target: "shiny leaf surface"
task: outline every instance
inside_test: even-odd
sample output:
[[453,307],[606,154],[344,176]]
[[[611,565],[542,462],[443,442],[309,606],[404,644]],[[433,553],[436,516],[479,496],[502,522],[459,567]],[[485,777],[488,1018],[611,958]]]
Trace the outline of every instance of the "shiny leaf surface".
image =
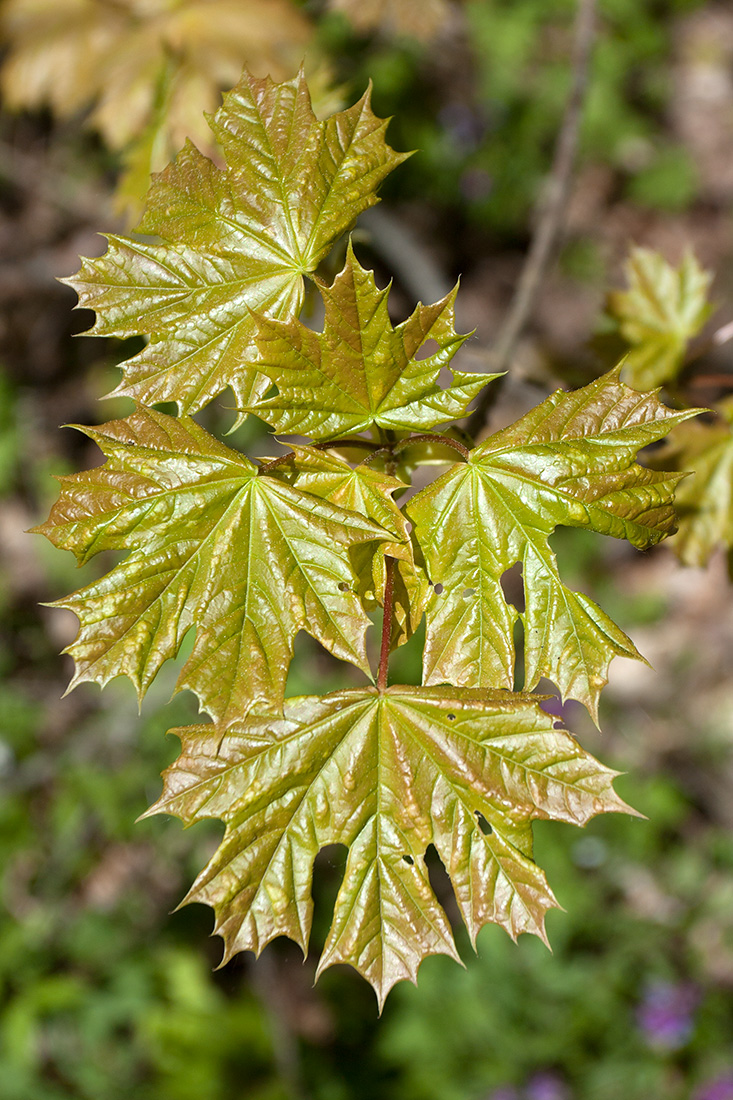
[[[557,525],[584,527],[630,541],[640,549],[654,544],[674,530],[673,491],[679,476],[645,469],[632,461],[640,448],[660,438],[694,412],[672,413],[652,394],[642,395],[619,382],[617,369],[577,392],[557,392],[513,425],[491,436],[471,453],[469,461],[454,467],[421,492],[407,505],[434,589],[427,608],[427,636],[423,667],[425,683],[512,687],[515,661],[513,630],[519,616],[525,632],[526,688],[533,688],[543,676],[557,684],[563,696],[579,699],[595,718],[599,693],[607,679],[607,668],[613,656],[640,657],[632,641],[586,596],[563,585],[548,538]],[[505,598],[500,581],[505,571],[522,562],[526,609],[520,614]]]
[[424,855],[432,843],[450,877],[458,907],[473,942],[486,922],[501,924],[513,938],[526,931],[545,939],[545,913],[558,904],[532,856],[532,820],[544,818],[582,824],[598,813],[629,810],[611,788],[615,773],[602,766],[528,696],[444,688],[393,687],[380,694],[374,689],[287,700],[283,720],[251,717],[223,735],[213,726],[178,729],[183,754],[164,774],[164,794],[149,812],[175,813],[187,824],[206,818],[220,818],[227,824],[223,842],[185,899],[207,903],[216,911],[216,931],[224,938],[226,959],[242,949],[258,952],[274,937],[285,934],[307,951],[313,911],[311,888],[313,860],[323,846],[337,842],[349,846],[346,868],[318,970],[348,962],[373,984],[380,1004],[397,980],[415,980],[420,960],[433,953],[458,958],[448,918],[431,886]]
[[70,283],[79,293],[79,304],[97,311],[93,334],[124,336],[147,333],[151,341],[143,351],[123,365],[124,381],[117,391],[146,404],[176,400],[182,413],[193,413],[230,385],[240,409],[258,401],[268,383],[253,365],[254,310],[287,320],[297,317],[303,301],[303,275],[312,273],[335,241],[360,212],[377,202],[376,187],[405,156],[393,152],[384,141],[386,123],[372,114],[368,94],[350,109],[320,123],[314,114],[304,76],[282,84],[245,76],[229,94],[210,124],[228,165],[221,170],[189,142],[173,164],[153,180],[140,232],[162,238],[160,245],[110,236],[108,251],[100,259],[87,259]]
[[68,649],[77,664],[73,685],[87,679],[103,684],[120,673],[128,676],[142,696],[165,660],[175,656],[188,629],[196,627],[194,648],[180,675],[178,687],[192,689],[209,715],[223,724],[257,706],[275,713],[280,708],[295,635],[303,628],[339,658],[356,664],[369,675],[364,637],[369,621],[354,592],[358,582],[348,554],[358,543],[393,536],[364,517],[263,475],[242,455],[222,445],[191,420],[143,410],[125,420],[113,421],[98,429],[83,429],[109,457],[103,466],[62,479],[62,493],[42,531],[56,545],[73,551],[81,563],[102,550],[129,550],[128,556],[104,577],[56,603],[75,612],[82,624],[78,638]]
[[[297,321],[286,323],[264,318],[259,321],[257,341],[260,353],[258,366],[277,387],[277,395],[258,403],[257,413],[278,432],[308,435],[320,441],[376,427],[385,430],[423,430],[464,415],[470,402],[494,375],[453,371],[452,384],[443,390],[438,376],[467,337],[454,332],[454,305],[457,287],[441,301],[431,306],[419,305],[409,319],[393,329],[387,307],[389,289],[377,290],[373,273],[362,268],[349,245],[345,267],[330,287],[320,285],[325,305],[324,333],[316,333]],[[421,348],[428,353],[423,359],[416,358]]]

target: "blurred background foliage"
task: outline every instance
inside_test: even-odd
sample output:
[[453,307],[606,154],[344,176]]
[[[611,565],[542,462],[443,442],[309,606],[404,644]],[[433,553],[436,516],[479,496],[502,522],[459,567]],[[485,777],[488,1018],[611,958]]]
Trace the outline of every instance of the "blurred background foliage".
[[[548,918],[554,953],[489,927],[480,934],[478,960],[461,939],[465,971],[439,957],[423,964],[419,988],[398,987],[378,1022],[372,992],[355,974],[336,968],[312,986],[314,964],[285,942],[270,946],[258,962],[240,956],[220,972],[208,909],[173,911],[215,842],[216,832],[163,819],[134,822],[159,792],[158,773],[176,754],[166,730],[195,717],[188,695],[168,702],[175,669],[155,686],[136,718],[132,691],[120,681],[101,693],[88,685],[61,699],[69,669],[57,654],[75,630],[63,613],[38,607],[81,583],[70,559],[22,532],[43,517],[55,492],[50,477],[100,461],[91,442],[57,425],[127,414],[124,398],[98,405],[134,342],[72,339],[91,319],[71,312],[74,295],[53,280],[75,269],[77,255],[101,251],[100,230],[124,229],[141,180],[189,134],[204,139],[199,117],[242,63],[285,77],[303,56],[322,74],[323,110],[353,99],[372,78],[377,113],[393,115],[391,142],[420,151],[387,182],[384,205],[358,230],[358,246],[384,279],[394,274],[397,315],[463,273],[461,327],[478,329],[464,351],[468,367],[483,365],[517,278],[538,212],[570,81],[572,0],[416,0],[242,1],[236,33],[222,34],[223,0],[7,0],[0,5],[5,109],[0,116],[0,871],[0,1100],[437,1100],[733,1100],[733,802],[733,601],[720,552],[705,570],[681,568],[665,546],[641,557],[627,546],[577,531],[559,531],[553,541],[575,585],[595,597],[628,629],[655,670],[617,661],[602,709],[602,736],[572,704],[562,716],[587,747],[626,773],[619,790],[648,820],[599,819],[582,832],[564,826],[536,827],[539,855],[565,911]],[[733,318],[733,9],[707,0],[603,0],[577,173],[561,249],[493,414],[492,427],[518,415],[561,381],[581,383],[611,364],[624,342],[601,316],[607,289],[620,284],[630,244],[656,249],[677,265],[689,246],[715,275],[716,325]],[[299,638],[289,693],[342,686],[350,673],[314,645]],[[706,344],[700,352],[694,399],[705,406],[725,398],[733,375],[726,345]],[[343,851],[333,848],[316,861],[316,940],[322,937],[343,864]],[[261,455],[273,446],[254,417],[236,434],[235,443]],[[394,661],[408,682],[419,675],[418,637]],[[215,431],[230,420],[225,400],[200,416]],[[434,860],[435,885],[451,915],[453,901]],[[169,90],[186,87],[172,112]]]

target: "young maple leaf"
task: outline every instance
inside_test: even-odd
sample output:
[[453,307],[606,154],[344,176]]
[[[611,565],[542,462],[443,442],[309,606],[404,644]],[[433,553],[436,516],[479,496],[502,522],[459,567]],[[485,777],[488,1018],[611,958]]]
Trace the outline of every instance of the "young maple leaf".
[[174,400],[182,413],[194,413],[230,385],[239,408],[248,407],[269,385],[253,364],[253,338],[257,327],[252,310],[283,318],[296,318],[303,302],[303,274],[311,273],[358,214],[377,202],[376,187],[407,155],[393,152],[383,139],[387,123],[372,114],[368,92],[357,104],[323,122],[316,120],[303,74],[283,85],[246,76],[227,96],[210,124],[227,161],[221,170],[189,142],[174,163],[153,180],[140,231],[163,238],[158,245],[110,235],[108,252],[99,259],[85,259],[78,275],[66,281],[78,292],[80,305],[97,311],[93,334],[127,336],[143,332],[152,338],[144,350],[123,365],[124,381],[116,390],[146,404]]
[[660,458],[671,461],[679,469],[690,472],[677,490],[676,499],[679,528],[671,546],[685,565],[704,567],[717,547],[724,548],[730,555],[733,548],[733,398],[728,397],[716,407],[721,418],[713,423],[693,423],[682,425],[675,430]]
[[389,543],[382,541],[359,544],[351,553],[352,564],[359,579],[358,594],[365,605],[383,604],[386,579],[385,557],[395,558],[397,564],[393,585],[393,616],[391,645],[395,648],[407,641],[417,628],[422,618],[429,589],[427,576],[415,559],[415,550],[410,535],[406,517],[394,501],[392,494],[403,491],[408,487],[397,479],[363,464],[352,467],[338,455],[313,448],[293,445],[293,459],[279,468],[279,476],[287,478],[289,484],[365,516],[393,535],[393,541]]
[[415,980],[420,961],[431,953],[458,958],[449,922],[433,891],[424,857],[433,843],[451,879],[457,904],[473,943],[484,923],[500,923],[514,939],[524,931],[545,938],[545,913],[557,904],[543,873],[532,859],[532,820],[555,819],[582,825],[596,813],[631,811],[611,788],[616,773],[599,764],[529,696],[451,688],[391,687],[381,694],[374,689],[286,700],[283,719],[251,717],[225,733],[209,725],[174,730],[182,741],[182,755],[164,774],[164,794],[147,813],[168,812],[187,823],[218,817],[227,824],[223,842],[184,900],[209,903],[216,912],[215,931],[224,938],[225,960],[245,948],[258,952],[277,935],[289,936],[307,952],[313,909],[311,890],[313,859],[324,845],[347,844],[350,852],[318,972],[337,963],[350,963],[373,985],[381,1007],[390,988],[401,979]]
[[[349,245],[345,266],[331,287],[319,283],[325,306],[324,332],[318,334],[296,320],[287,322],[258,317],[257,343],[260,355],[257,366],[277,386],[278,394],[258,403],[254,411],[278,432],[308,435],[320,441],[372,428],[419,431],[465,415],[469,403],[487,383],[498,375],[454,371],[452,384],[443,390],[439,384],[439,373],[469,336],[454,332],[454,306],[457,287],[437,304],[417,307],[412,316],[394,329],[389,318],[387,303],[389,288],[377,290],[373,273],[362,268]],[[428,341],[436,342],[438,350],[422,359],[415,357]]]
[[178,689],[190,688],[214,720],[224,723],[256,706],[268,713],[279,712],[295,634],[303,628],[337,656],[370,673],[364,640],[369,621],[354,591],[359,583],[348,553],[361,542],[380,538],[390,543],[395,536],[365,517],[263,475],[246,458],[215,440],[192,420],[143,410],[124,420],[113,421],[98,429],[82,428],[109,457],[103,466],[61,479],[62,493],[47,522],[36,529],[58,546],[73,551],[81,563],[102,550],[131,550],[127,558],[101,579],[52,605],[72,609],[82,623],[78,638],[68,649],[77,664],[72,686],[87,679],[103,684],[121,673],[130,678],[141,697],[166,659],[175,656],[189,627],[197,627],[194,648],[179,677]]
[[623,367],[624,380],[639,390],[647,390],[673,380],[681,369],[690,339],[699,333],[713,310],[707,298],[713,275],[701,267],[693,254],[688,252],[679,268],[669,265],[660,254],[650,249],[633,248],[626,265],[629,290],[612,292],[608,296],[607,309],[618,322],[621,334],[632,346]]
[[[674,531],[673,492],[681,476],[644,469],[632,461],[640,448],[663,437],[672,427],[700,411],[671,412],[652,394],[642,395],[619,382],[619,367],[579,391],[555,393],[514,424],[494,434],[471,452],[468,462],[457,465],[415,496],[407,507],[435,589],[427,605],[427,631],[423,665],[424,682],[511,688],[514,674],[513,627],[520,616],[525,634],[525,686],[531,690],[543,676],[555,682],[564,696],[580,700],[597,720],[597,703],[613,656],[641,658],[633,643],[593,601],[563,585],[548,539],[557,525],[584,527],[630,541],[639,548],[649,547]],[[505,599],[501,584],[503,572],[522,562],[526,609],[521,615]]]

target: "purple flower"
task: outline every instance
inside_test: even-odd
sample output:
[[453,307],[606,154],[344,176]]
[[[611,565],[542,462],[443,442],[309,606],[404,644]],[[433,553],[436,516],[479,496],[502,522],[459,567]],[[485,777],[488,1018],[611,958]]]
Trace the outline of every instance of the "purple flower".
[[682,1048],[690,1040],[694,1027],[693,1015],[699,998],[697,990],[689,984],[660,983],[650,985],[638,1010],[638,1022],[648,1044],[653,1049],[670,1051]]
[[527,1100],[569,1100],[569,1092],[566,1085],[556,1074],[549,1072],[542,1072],[532,1077],[527,1086]]
[[709,1082],[695,1093],[695,1100],[733,1100],[733,1073],[727,1073]]
[[519,1092],[512,1086],[500,1086],[491,1093],[488,1100],[519,1100]]

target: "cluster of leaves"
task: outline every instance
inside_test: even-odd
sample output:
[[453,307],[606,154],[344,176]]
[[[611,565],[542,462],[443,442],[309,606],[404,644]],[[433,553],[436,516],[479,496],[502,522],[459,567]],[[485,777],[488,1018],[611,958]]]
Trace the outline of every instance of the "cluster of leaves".
[[[628,288],[608,295],[608,311],[630,348],[622,370],[626,382],[640,390],[653,386],[666,386],[678,406],[690,405],[687,393],[690,369],[705,347],[696,349],[694,343],[714,309],[708,298],[713,274],[703,269],[690,252],[676,268],[651,249],[633,248],[626,265]],[[729,394],[715,403],[706,419],[678,425],[657,458],[661,464],[690,473],[676,492],[680,525],[672,545],[685,565],[704,566],[718,547],[727,550],[733,571],[733,399]],[[723,340],[729,338],[728,326],[721,330]],[[723,379],[729,389],[732,380]]]
[[[647,547],[674,531],[672,498],[679,477],[636,465],[635,453],[689,417],[622,383],[617,369],[575,393],[557,392],[521,419],[470,449],[440,426],[464,416],[472,399],[494,377],[458,371],[450,363],[466,337],[454,331],[455,291],[393,326],[387,296],[348,248],[342,273],[329,286],[315,273],[319,264],[404,155],[391,151],[367,98],[322,123],[315,118],[303,76],[280,85],[246,76],[228,95],[211,124],[226,164],[220,169],[190,144],[154,182],[140,230],[160,243],[112,237],[104,257],[86,261],[71,283],[98,318],[93,332],[123,336],[146,330],[151,342],[125,366],[121,390],[139,402],[134,415],[85,431],[107,455],[105,465],[62,479],[62,492],[41,532],[83,561],[104,550],[128,552],[106,575],[59,602],[79,616],[74,683],[127,675],[141,696],[191,629],[196,637],[177,684],[194,692],[212,722],[176,730],[183,753],[165,772],[163,794],[149,812],[172,812],[188,824],[211,817],[226,823],[224,840],[186,897],[212,905],[227,957],[286,934],[306,950],[312,923],[312,861],[326,844],[346,844],[349,856],[319,968],[349,962],[372,983],[380,1001],[429,954],[457,955],[450,924],[431,884],[425,856],[431,845],[444,863],[471,940],[488,921],[545,938],[545,913],[558,903],[532,855],[532,821],[547,818],[582,825],[595,814],[629,810],[612,789],[613,775],[552,720],[532,691],[544,676],[594,714],[613,656],[639,657],[631,640],[590,598],[565,586],[548,539],[557,525],[587,528]],[[256,463],[208,434],[191,416],[229,386],[241,419],[253,412],[278,432],[310,437],[278,458]],[[302,629],[363,674],[365,684],[324,696],[284,697],[295,636]],[[422,686],[388,685],[388,654],[425,618]],[[312,278],[325,304],[322,333],[299,322],[304,276]],[[434,460],[438,448],[449,469],[400,507],[412,469]],[[520,613],[503,594],[502,576],[521,562],[527,606]],[[367,643],[370,610],[384,608],[378,667],[372,670]],[[524,691],[517,691],[516,625],[524,627]],[[161,401],[177,402],[178,417],[152,408]]]
[[[0,85],[6,105],[13,109],[49,105],[62,118],[93,105],[90,121],[113,150],[124,152],[125,170],[117,191],[120,204],[136,215],[149,185],[150,172],[161,170],[189,137],[208,152],[214,149],[202,112],[216,110],[221,90],[235,84],[245,63],[250,70],[283,78],[295,71],[312,39],[312,25],[294,0],[120,0],[114,3],[96,0],[5,0],[0,15],[0,31],[9,48],[0,75]],[[334,109],[329,100],[327,72],[322,68],[316,73],[323,109]]]

